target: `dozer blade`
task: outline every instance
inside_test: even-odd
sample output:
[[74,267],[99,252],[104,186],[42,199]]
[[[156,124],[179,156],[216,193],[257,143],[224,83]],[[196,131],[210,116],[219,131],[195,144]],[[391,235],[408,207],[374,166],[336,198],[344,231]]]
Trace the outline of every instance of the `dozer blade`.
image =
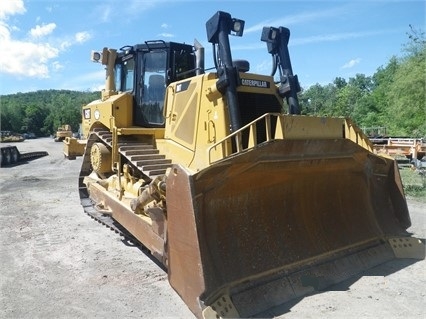
[[293,299],[342,281],[360,272],[400,256],[424,258],[423,246],[419,240],[409,237],[406,229],[411,225],[397,166],[393,160],[377,156],[347,139],[324,139],[320,140],[277,140],[265,143],[251,150],[216,163],[208,168],[193,174],[176,164],[167,179],[168,229],[168,266],[170,283],[198,317],[249,317]]

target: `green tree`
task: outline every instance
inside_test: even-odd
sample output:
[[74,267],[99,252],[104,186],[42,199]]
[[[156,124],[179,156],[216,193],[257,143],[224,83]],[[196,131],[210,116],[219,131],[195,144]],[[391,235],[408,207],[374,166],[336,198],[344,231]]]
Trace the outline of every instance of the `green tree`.
[[410,32],[408,33],[409,41],[404,47],[406,55],[400,59],[400,63],[393,74],[393,78],[388,87],[388,106],[386,114],[386,120],[389,124],[389,128],[393,135],[416,137],[426,137],[426,79],[425,75],[426,67],[426,42],[425,33],[415,29],[410,25]]
[[346,80],[344,78],[340,77],[336,77],[334,81],[333,82],[333,83],[337,89],[341,89],[345,87],[347,84]]
[[410,26],[410,31],[408,35],[409,41],[404,47],[405,56],[399,58],[393,55],[386,65],[378,68],[374,75],[370,77],[363,74],[358,74],[347,81],[339,77],[335,78],[332,84],[324,85],[316,84],[304,90],[300,95],[304,114],[328,115],[333,116],[346,116],[351,118],[361,127],[386,127],[388,135],[395,136],[426,137],[426,42],[425,33]]
[[412,56],[400,66],[394,76],[394,80],[390,86],[389,95],[389,100],[392,101],[389,105],[388,111],[386,116],[391,130],[396,135],[416,137],[426,137],[426,111],[425,98],[426,94],[425,87],[426,89],[425,72],[426,68],[425,57],[426,52],[424,48],[424,55]]
[[1,122],[1,130],[4,130],[16,132],[20,132],[23,125],[23,119],[25,116],[25,110],[22,106],[18,104],[9,106],[7,105],[3,105],[3,101],[0,102],[2,103],[0,116]]
[[319,115],[330,115],[331,106],[332,106],[335,99],[335,87],[331,84],[324,86],[317,83],[301,93],[302,109],[302,114]]
[[23,121],[24,126],[26,126],[27,130],[34,133],[39,136],[43,136],[46,135],[44,124],[44,119],[48,116],[49,112],[48,108],[42,106],[33,104],[28,106],[25,111],[25,117]]
[[[0,96],[0,100],[1,106],[0,110],[1,130],[11,130],[17,132],[30,132],[31,130],[39,136],[46,136],[54,134],[59,126],[65,124],[70,124],[75,132],[77,131],[81,120],[81,106],[99,98],[99,92],[81,92],[65,90],[44,90],[33,92],[12,94]],[[39,116],[44,116],[44,121],[39,120]]]

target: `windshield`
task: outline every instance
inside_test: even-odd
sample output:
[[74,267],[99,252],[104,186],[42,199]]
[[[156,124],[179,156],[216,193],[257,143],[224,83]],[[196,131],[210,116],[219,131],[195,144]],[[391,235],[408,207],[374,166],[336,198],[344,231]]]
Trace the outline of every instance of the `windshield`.
[[151,51],[143,54],[143,60],[142,67],[145,69],[142,71],[144,87],[143,92],[142,101],[144,117],[148,123],[157,124],[162,124],[164,121],[163,112],[166,82],[166,75],[167,55],[167,51]]

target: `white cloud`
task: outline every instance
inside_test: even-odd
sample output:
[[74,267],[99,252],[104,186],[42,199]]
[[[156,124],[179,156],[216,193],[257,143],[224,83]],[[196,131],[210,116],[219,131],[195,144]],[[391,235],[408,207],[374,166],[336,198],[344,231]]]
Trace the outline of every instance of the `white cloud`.
[[72,90],[82,91],[86,90],[93,91],[100,91],[105,88],[105,81],[102,79],[105,79],[105,70],[100,70],[94,71],[92,72],[84,73],[79,76],[74,77],[67,79],[67,81],[63,83],[63,87]]
[[361,59],[359,58],[355,58],[357,59],[353,59],[349,61],[340,68],[345,69],[351,68],[360,63],[361,61]]
[[[27,41],[14,40],[11,36],[11,32],[14,28],[9,26],[5,22],[0,20],[0,46],[2,49],[2,59],[0,59],[0,72],[17,76],[41,77],[40,78],[48,77],[49,71],[48,73],[47,61],[58,56],[59,50],[46,43],[34,43]],[[26,11],[21,9],[19,12]],[[12,9],[6,12],[12,12]]]
[[[160,37],[165,38],[171,38],[175,37],[175,35],[171,33],[165,32],[163,32],[157,35]],[[171,26],[166,23],[162,23],[160,26],[161,28],[166,30],[167,29]]]
[[60,62],[56,61],[55,60],[52,64],[52,68],[54,71],[58,71],[63,69],[64,67]]
[[159,0],[155,1],[147,1],[135,0],[131,0],[126,2],[126,6],[123,7],[120,3],[121,10],[125,9],[124,10],[127,16],[131,16],[133,17],[138,16],[143,12],[145,12],[155,7],[159,4],[164,1]]
[[12,40],[7,42],[7,46],[3,46],[3,56],[0,62],[2,72],[18,76],[23,76],[43,78],[49,77],[48,61],[58,56],[59,50],[46,43],[42,44],[37,44],[29,42],[17,41]]
[[270,73],[272,69],[272,63],[271,59],[267,59],[262,61],[258,64],[255,67],[255,72],[259,73],[264,74],[268,72]]
[[10,26],[10,29],[13,31],[20,31],[19,27],[15,26]]
[[24,6],[23,0],[3,0],[1,5],[0,8],[0,19],[2,20],[8,18],[8,16],[18,14],[22,14],[26,12],[26,10]]
[[59,46],[62,51],[64,51],[68,49],[70,47],[76,44],[80,44],[85,42],[92,38],[92,35],[87,31],[83,31],[81,32],[77,32],[74,36],[63,39],[62,40]]
[[96,11],[98,12],[98,15],[100,19],[100,21],[105,22],[107,22],[111,20],[110,16],[111,18],[112,9],[110,5],[101,5],[103,6],[99,6]]
[[170,38],[174,37],[174,34],[168,33],[162,33],[158,34],[158,36],[166,38]]
[[56,27],[56,24],[54,23],[48,23],[50,24],[39,26],[41,25],[38,25],[30,30],[30,35],[35,38],[40,38],[49,34],[51,34]]
[[8,41],[10,38],[10,31],[8,25],[1,21],[0,22],[0,43],[2,43]]
[[61,41],[61,42],[59,46],[60,50],[63,51],[67,50],[68,48],[72,46],[72,42],[68,40],[65,40]]
[[79,32],[75,34],[75,39],[77,43],[83,43],[87,41],[92,37],[90,33],[86,31],[82,31],[84,32]]
[[2,59],[0,59],[0,72],[20,77],[32,77],[45,78],[49,77],[49,72],[48,63],[50,60],[58,57],[60,50],[48,43],[35,43],[23,40],[16,40],[12,38],[8,26],[1,22],[0,23],[0,47],[2,47]]
[[14,37],[14,33],[20,29],[8,23],[11,16],[18,14],[22,14],[26,12],[23,1],[19,0],[3,0],[0,9],[0,46],[2,49],[2,57],[0,60],[0,73],[7,74],[19,78],[25,77],[36,78],[48,78],[51,71],[60,71],[64,66],[57,60],[62,51],[73,45],[82,43],[91,38],[91,34],[86,31],[79,32],[71,36],[67,36],[61,44],[59,37],[49,37],[49,40],[43,40],[46,35],[52,35],[56,27],[55,23],[36,25],[27,32],[28,38],[23,38],[19,39]]
[[[109,23],[117,19],[122,19],[123,16],[125,16],[127,21],[132,21],[136,18],[140,22],[140,15],[144,12],[148,11],[153,8],[164,2],[171,1],[169,0],[143,1],[144,0],[128,0],[124,6],[121,1],[112,1],[99,1],[100,4],[95,6],[91,14],[93,19],[100,23]],[[92,2],[98,2],[97,0]]]
[[[3,1],[0,10],[0,46],[2,49],[2,59],[0,59],[0,72],[20,77],[20,76],[45,78],[49,76],[48,61],[58,56],[59,50],[48,43],[36,43],[26,40],[17,40],[12,38],[12,32],[20,30],[16,26],[10,25],[6,22],[10,16],[18,14],[24,14],[26,11],[23,0],[15,0],[11,1]],[[29,34],[34,37],[41,37],[50,33],[55,29],[56,25],[52,23],[51,24],[40,26],[38,25],[29,31]]]
[[248,33],[257,32],[263,29],[264,26],[269,26],[276,27],[283,26],[288,27],[291,25],[302,24],[311,22],[317,20],[327,18],[331,18],[340,15],[346,9],[343,7],[334,8],[320,11],[313,11],[305,12],[298,14],[285,16],[281,18],[273,20],[268,20],[260,22],[255,25],[245,29],[244,33],[246,34]]
[[290,40],[290,45],[294,46],[318,43],[329,42],[343,41],[352,39],[370,37],[389,34],[396,32],[391,29],[387,30],[381,30],[358,32],[349,32],[341,33],[327,34],[311,36],[307,37],[297,38]]

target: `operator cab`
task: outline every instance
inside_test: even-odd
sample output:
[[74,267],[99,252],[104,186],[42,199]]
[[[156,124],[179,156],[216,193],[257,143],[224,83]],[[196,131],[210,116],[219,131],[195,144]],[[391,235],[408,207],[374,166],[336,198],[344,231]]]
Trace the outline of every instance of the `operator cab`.
[[127,46],[120,49],[115,64],[115,86],[117,91],[128,92],[132,94],[134,98],[133,109],[134,125],[145,127],[164,127],[164,117],[163,112],[166,87],[171,83],[180,80],[196,75],[196,59],[193,46],[179,43],[159,41],[148,41],[143,44],[132,46]]

